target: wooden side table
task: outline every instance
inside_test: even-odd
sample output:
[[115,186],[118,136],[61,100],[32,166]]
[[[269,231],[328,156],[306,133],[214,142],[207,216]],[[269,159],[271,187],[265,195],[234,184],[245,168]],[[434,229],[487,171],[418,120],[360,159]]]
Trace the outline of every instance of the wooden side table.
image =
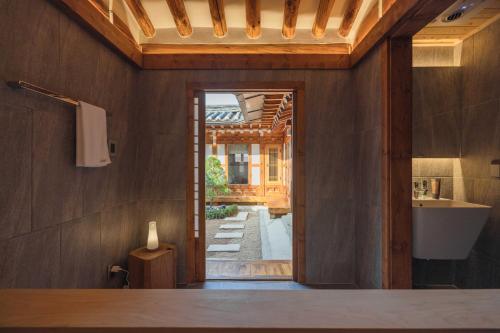
[[176,246],[172,244],[160,243],[158,249],[154,251],[150,251],[143,247],[130,252],[128,258],[128,264],[130,288],[141,289],[172,289],[176,287]]

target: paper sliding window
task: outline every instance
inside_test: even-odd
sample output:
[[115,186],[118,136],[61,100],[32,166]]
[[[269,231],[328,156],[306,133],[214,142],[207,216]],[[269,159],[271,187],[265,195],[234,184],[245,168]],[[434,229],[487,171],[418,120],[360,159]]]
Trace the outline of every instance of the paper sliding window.
[[229,184],[248,184],[248,145],[244,144],[229,144],[228,147],[228,176]]

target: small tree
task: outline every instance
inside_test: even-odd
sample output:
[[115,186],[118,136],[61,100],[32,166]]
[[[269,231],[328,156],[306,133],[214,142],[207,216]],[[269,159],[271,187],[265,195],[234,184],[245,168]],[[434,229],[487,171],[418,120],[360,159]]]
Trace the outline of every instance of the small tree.
[[215,156],[211,156],[206,159],[205,174],[205,191],[207,201],[212,202],[216,196],[224,195],[228,195],[230,192],[224,170],[221,165],[221,163]]

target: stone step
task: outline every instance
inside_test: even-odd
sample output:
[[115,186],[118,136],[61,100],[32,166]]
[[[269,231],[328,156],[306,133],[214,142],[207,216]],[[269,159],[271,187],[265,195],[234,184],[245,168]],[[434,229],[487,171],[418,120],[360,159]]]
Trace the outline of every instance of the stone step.
[[238,213],[236,216],[232,216],[224,218],[225,221],[237,221],[242,222],[247,220],[249,212],[238,212]]
[[244,229],[244,225],[242,224],[226,224],[219,226],[219,229]]
[[228,232],[226,233],[216,233],[215,237],[213,238],[218,239],[228,239],[243,238],[243,233],[241,232]]
[[240,244],[213,244],[208,246],[207,252],[239,252],[240,250]]

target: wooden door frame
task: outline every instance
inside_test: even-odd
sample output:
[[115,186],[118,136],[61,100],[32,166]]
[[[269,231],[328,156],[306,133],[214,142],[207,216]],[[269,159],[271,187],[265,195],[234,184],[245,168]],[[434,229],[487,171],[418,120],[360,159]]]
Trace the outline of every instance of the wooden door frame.
[[[292,252],[293,280],[300,283],[305,283],[306,266],[305,252],[305,127],[304,103],[305,91],[305,83],[301,81],[281,81],[273,82],[265,81],[257,82],[190,82],[186,83],[187,127],[188,135],[186,141],[186,168],[187,172],[186,201],[187,216],[186,223],[186,277],[187,283],[201,282],[205,280],[205,224],[200,211],[199,236],[197,241],[194,232],[194,132],[193,123],[194,97],[201,92],[210,91],[261,90],[278,91],[286,90],[293,92],[292,135],[293,140],[292,149],[292,220],[293,248]],[[198,135],[199,141],[199,161],[205,161],[205,135]],[[205,133],[204,122],[199,121],[199,133]],[[204,119],[205,110],[199,107],[199,119]],[[204,196],[202,199],[200,191],[200,207],[204,202]],[[199,169],[199,179],[202,170],[200,162]]]
[[381,48],[381,88],[382,102],[381,109],[382,139],[381,198],[382,220],[382,273],[382,288],[389,289],[412,289],[412,190],[411,186],[412,166],[412,36],[435,18],[456,1],[452,0],[420,0],[414,7],[399,20],[387,33],[382,35],[377,46]]

